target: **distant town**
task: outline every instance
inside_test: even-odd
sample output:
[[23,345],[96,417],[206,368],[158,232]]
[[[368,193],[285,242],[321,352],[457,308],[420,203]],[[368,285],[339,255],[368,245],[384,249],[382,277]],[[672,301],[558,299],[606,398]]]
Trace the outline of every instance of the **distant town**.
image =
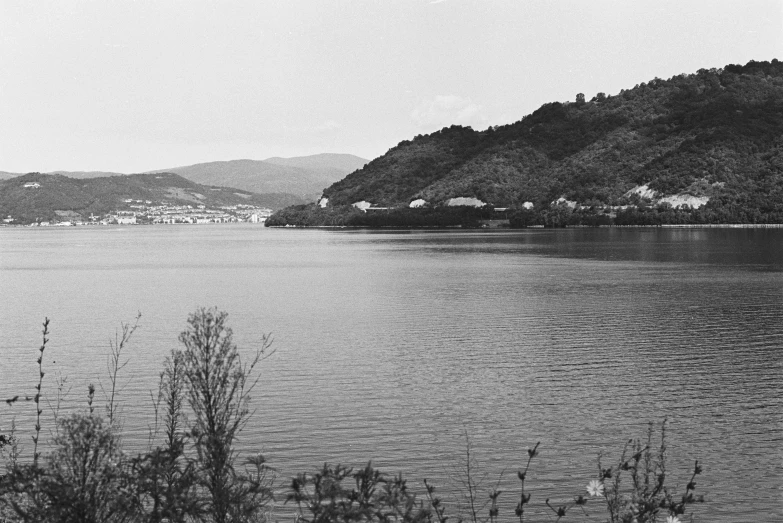
[[[271,209],[251,205],[239,204],[209,208],[204,205],[175,205],[164,202],[156,203],[148,200],[123,199],[125,209],[98,216],[91,213],[87,218],[73,211],[55,211],[58,219],[32,223],[28,226],[78,226],[101,225],[174,224],[200,224],[245,222],[263,224],[272,213]],[[2,225],[14,225],[14,219],[10,216],[2,220]]]

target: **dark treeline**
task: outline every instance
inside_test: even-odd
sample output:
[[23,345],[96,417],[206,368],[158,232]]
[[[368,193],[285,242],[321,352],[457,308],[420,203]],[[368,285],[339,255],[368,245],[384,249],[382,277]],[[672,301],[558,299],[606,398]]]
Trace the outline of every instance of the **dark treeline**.
[[266,220],[266,226],[282,226],[289,225],[305,227],[329,226],[344,227],[365,227],[369,228],[384,227],[479,227],[482,220],[497,219],[504,219],[505,215],[495,212],[491,209],[459,207],[449,207],[414,209],[402,208],[362,211],[351,206],[334,206],[322,209],[316,205],[298,205],[279,211]]
[[648,226],[681,224],[704,225],[737,224],[783,224],[783,208],[761,208],[750,205],[742,205],[730,197],[724,195],[712,204],[694,209],[687,206],[675,208],[666,203],[651,205],[643,201],[639,205],[616,208],[601,206],[571,208],[567,205],[550,205],[538,210],[514,207],[499,212],[489,208],[451,207],[434,207],[419,209],[399,208],[384,210],[361,211],[351,206],[335,206],[324,209],[312,204],[289,207],[273,214],[266,222],[266,226],[329,227],[360,227],[371,228],[390,227],[405,228],[428,227],[451,227],[478,228],[487,226],[487,220],[500,220],[502,225],[511,228],[541,227],[554,228],[570,226]]

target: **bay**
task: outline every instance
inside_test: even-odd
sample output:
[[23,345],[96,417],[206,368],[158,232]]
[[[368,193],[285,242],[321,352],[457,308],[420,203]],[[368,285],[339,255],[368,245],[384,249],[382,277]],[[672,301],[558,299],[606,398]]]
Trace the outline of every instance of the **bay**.
[[[67,377],[60,413],[84,407],[88,382],[107,389],[106,354],[118,328],[141,312],[139,326],[126,350],[128,365],[122,370],[120,398],[127,449],[144,449],[153,420],[150,392],[155,390],[163,359],[175,347],[188,315],[200,306],[227,310],[237,344],[249,353],[271,331],[276,352],[263,363],[259,385],[253,395],[254,418],[242,435],[242,449],[262,451],[283,480],[328,461],[360,466],[369,460],[388,473],[402,472],[417,489],[425,476],[448,492],[456,492],[467,434],[481,467],[493,479],[503,470],[502,497],[512,508],[517,470],[525,465],[526,449],[541,440],[541,456],[534,461],[528,486],[539,509],[546,497],[565,502],[582,492],[597,470],[596,455],[615,462],[628,438],[644,436],[648,422],[668,419],[669,481],[683,489],[695,459],[705,466],[697,489],[708,501],[694,509],[700,521],[769,521],[783,518],[783,231],[758,229],[584,229],[505,231],[367,231],[270,229],[240,223],[236,225],[41,229],[0,228],[0,399],[34,391],[41,320],[49,316],[51,333],[44,360],[44,392],[54,399],[58,376]],[[30,435],[32,405],[17,403],[0,411],[0,432],[15,418],[20,434]],[[51,411],[46,410],[44,432],[53,430]],[[514,516],[505,505],[505,521]]]

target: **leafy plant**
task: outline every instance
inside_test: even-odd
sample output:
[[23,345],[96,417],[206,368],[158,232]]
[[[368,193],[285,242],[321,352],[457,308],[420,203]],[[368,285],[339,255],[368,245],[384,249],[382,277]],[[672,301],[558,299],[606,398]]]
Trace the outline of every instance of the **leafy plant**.
[[[697,461],[694,466],[694,472],[686,487],[686,491],[677,502],[676,496],[666,485],[666,419],[661,423],[660,434],[660,445],[654,450],[653,441],[654,424],[650,423],[646,441],[629,439],[616,466],[604,469],[599,458],[599,480],[595,481],[592,494],[604,496],[611,523],[621,522],[628,523],[635,521],[639,523],[655,522],[661,511],[667,511],[673,518],[684,514],[688,504],[703,502],[703,497],[692,495],[695,488],[695,477],[703,471]],[[625,487],[623,481],[625,477],[630,477],[630,485]]]
[[189,316],[187,329],[181,333],[179,340],[184,346],[182,353],[182,364],[189,402],[193,416],[191,434],[198,459],[197,473],[201,484],[207,493],[207,503],[216,523],[223,523],[247,516],[271,497],[271,490],[256,480],[258,473],[263,474],[263,467],[252,476],[237,470],[234,444],[238,433],[245,425],[251,413],[249,409],[250,394],[260,377],[252,375],[256,366],[266,356],[272,340],[265,334],[254,356],[249,362],[243,363],[238,350],[232,339],[233,333],[226,325],[227,313],[211,309],[200,309]]
[[312,474],[300,473],[292,481],[286,503],[293,502],[298,506],[297,519],[303,523],[346,523],[355,521],[402,522],[408,523],[432,521],[433,512],[441,523],[445,522],[437,500],[426,504],[409,491],[405,481],[400,475],[390,479],[369,464],[361,470],[355,470],[340,465],[332,466],[325,464],[319,471]]
[[77,413],[59,420],[57,433],[52,442],[53,451],[46,456],[45,462],[21,463],[17,460],[0,482],[0,500],[13,511],[20,521],[30,522],[93,523],[116,521],[118,514],[123,512],[125,476],[123,470],[123,456],[120,450],[118,436],[102,418],[91,413]]
[[120,450],[118,435],[113,431],[110,423],[105,423],[100,416],[80,414],[74,414],[61,420],[59,434],[53,439],[54,451],[48,456],[48,466],[44,474],[41,485],[49,520],[63,522],[103,523],[117,520],[116,516],[123,510],[123,486],[126,481],[123,469],[124,456]]

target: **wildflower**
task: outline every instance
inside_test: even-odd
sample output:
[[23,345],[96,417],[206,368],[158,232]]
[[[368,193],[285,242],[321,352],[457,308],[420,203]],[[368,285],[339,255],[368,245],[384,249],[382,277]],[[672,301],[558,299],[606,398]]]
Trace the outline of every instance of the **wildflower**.
[[604,493],[604,487],[603,483],[598,480],[591,480],[587,487],[587,492],[592,496],[602,496]]
[[680,519],[676,516],[668,516],[666,522],[667,523],[682,523]]

